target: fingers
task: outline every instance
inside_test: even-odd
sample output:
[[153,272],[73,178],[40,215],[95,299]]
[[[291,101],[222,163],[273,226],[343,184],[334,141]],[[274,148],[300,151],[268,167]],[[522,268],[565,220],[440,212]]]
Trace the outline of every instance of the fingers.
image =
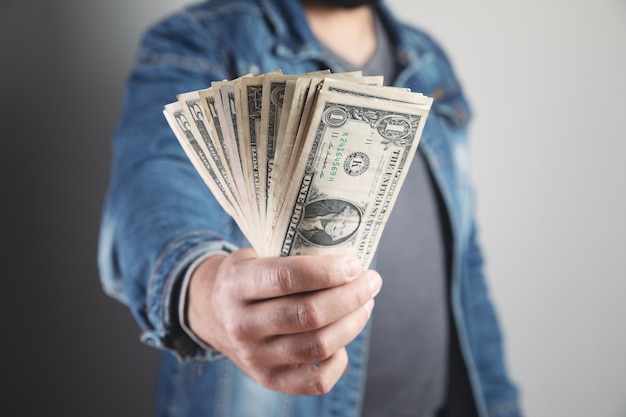
[[320,329],[307,332],[274,337],[254,345],[240,345],[235,356],[229,356],[237,365],[242,370],[252,378],[269,389],[285,393],[300,395],[315,395],[327,393],[342,375],[347,366],[348,360],[345,348],[362,330],[370,317],[374,302],[372,298],[362,307],[331,324]]
[[312,291],[338,286],[356,279],[363,270],[359,260],[353,255],[300,256],[273,258],[257,258],[253,250],[242,250],[235,253],[228,264],[221,266],[229,269],[228,274],[231,278],[232,291],[242,300],[253,301]]
[[379,291],[382,285],[382,281],[379,274],[371,269],[363,272],[357,279],[346,284],[322,290],[277,298],[262,302],[253,303],[247,306],[246,313],[250,319],[246,331],[251,337],[262,338],[267,335],[283,335],[306,332],[322,328],[364,307]]
[[299,364],[324,361],[349,344],[364,328],[371,314],[374,302],[372,298],[364,306],[323,328],[307,332],[274,337],[260,347],[254,354],[254,360],[267,366],[273,366],[286,363]]
[[261,376],[256,377],[258,381],[267,388],[277,391],[295,395],[320,395],[329,392],[342,375],[346,368],[348,363],[348,356],[344,347],[328,358],[316,364],[311,363],[291,365],[273,369]]

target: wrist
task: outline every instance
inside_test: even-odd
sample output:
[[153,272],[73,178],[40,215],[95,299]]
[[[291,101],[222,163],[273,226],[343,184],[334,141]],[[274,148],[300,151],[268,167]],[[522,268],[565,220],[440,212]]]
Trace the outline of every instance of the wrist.
[[205,298],[210,293],[217,271],[223,260],[229,252],[221,251],[206,254],[191,265],[184,280],[179,305],[179,318],[181,327],[192,340],[204,349],[214,349],[209,342],[199,335],[201,332],[194,330],[196,323],[201,323],[199,309],[195,308],[197,304],[197,297]]

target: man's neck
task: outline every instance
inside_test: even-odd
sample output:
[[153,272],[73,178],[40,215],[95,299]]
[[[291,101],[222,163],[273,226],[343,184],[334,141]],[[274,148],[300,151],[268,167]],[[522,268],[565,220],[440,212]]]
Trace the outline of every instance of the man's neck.
[[303,2],[309,24],[314,35],[326,46],[348,62],[356,66],[361,66],[369,60],[375,51],[377,39],[373,13],[372,9],[368,5],[350,9],[313,4],[306,2]]

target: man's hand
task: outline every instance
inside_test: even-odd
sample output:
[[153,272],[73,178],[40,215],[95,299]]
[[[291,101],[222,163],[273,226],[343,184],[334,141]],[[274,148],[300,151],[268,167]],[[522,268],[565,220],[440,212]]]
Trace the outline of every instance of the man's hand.
[[258,258],[252,249],[243,249],[226,256],[214,256],[203,262],[193,273],[188,291],[187,316],[190,329],[202,340],[231,359],[241,370],[267,388],[286,393],[304,395],[322,394],[328,392],[341,376],[349,361],[344,347],[357,336],[366,324],[374,304],[373,298],[381,288],[382,281],[378,273],[372,270],[363,271],[357,258],[349,255],[303,256],[272,258]]

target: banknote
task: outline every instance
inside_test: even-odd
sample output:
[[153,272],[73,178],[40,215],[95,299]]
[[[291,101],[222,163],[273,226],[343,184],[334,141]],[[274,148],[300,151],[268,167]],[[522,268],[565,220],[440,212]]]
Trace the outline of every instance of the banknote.
[[[293,86],[293,98],[289,115],[284,122],[286,127],[276,147],[280,149],[278,163],[285,172],[292,172],[299,159],[302,143],[302,139],[308,127],[309,118],[317,96],[318,89],[327,81],[335,79],[339,82],[348,82],[352,84],[361,84],[365,86],[383,86],[383,76],[363,76],[360,71],[349,72],[329,74],[323,78],[315,77],[308,79],[298,79]],[[276,187],[270,191],[270,198],[281,200],[282,196],[281,187]],[[277,213],[269,211],[267,216],[273,218]]]
[[264,179],[266,175],[266,166],[259,149],[261,122],[261,111],[263,80],[262,76],[245,78],[239,81],[238,87],[239,91],[235,96],[235,106],[237,118],[237,139],[240,146],[239,155],[242,162],[243,174],[248,180],[248,196],[255,204],[258,226],[260,230],[264,228],[266,204],[266,183]]
[[[234,199],[218,174],[213,160],[209,158],[200,145],[198,139],[193,133],[191,128],[192,123],[186,114],[180,102],[174,102],[165,106],[163,113],[167,121],[188,158],[202,179],[225,211],[234,218],[243,218],[239,206]],[[246,236],[252,237],[247,226],[242,222],[240,227]]]
[[178,100],[188,120],[194,122],[189,124],[189,128],[195,137],[199,139],[198,144],[206,155],[209,155],[216,169],[216,175],[220,175],[220,182],[229,189],[229,193],[238,202],[238,193],[232,180],[232,175],[226,159],[220,141],[217,140],[216,135],[211,128],[206,113],[203,108],[202,99],[197,91],[178,95]]
[[225,114],[220,95],[216,98],[213,86],[205,89],[197,91],[202,101],[203,109],[209,122],[208,125],[214,139],[217,139],[216,147],[221,150],[220,154],[223,158],[223,162],[231,176],[232,181],[236,190],[236,198],[242,208],[242,212],[246,213],[249,206],[247,199],[247,195],[240,193],[246,189],[246,182],[242,170],[242,166],[236,146],[233,146],[234,140],[231,136],[232,124],[229,129],[227,126],[222,126],[222,121],[229,117]]
[[306,78],[331,74],[329,70],[322,70],[304,74],[287,75],[282,73],[278,74],[268,74],[263,76],[261,96],[260,115],[260,124],[258,145],[260,157],[260,163],[264,165],[265,173],[265,183],[264,187],[266,194],[266,204],[269,197],[269,191],[271,187],[272,177],[272,172],[276,155],[277,144],[276,143],[279,136],[280,125],[283,115],[283,111],[284,103],[290,103],[292,98],[293,88],[290,93],[287,93],[287,85],[288,81],[294,81],[300,78]]
[[247,155],[248,150],[240,136],[242,129],[242,118],[240,100],[242,79],[254,77],[251,73],[245,75],[232,80],[226,80],[214,82],[210,85],[214,91],[214,96],[219,120],[225,139],[225,145],[231,159],[239,161],[240,176],[236,181],[239,186],[239,194],[242,204],[246,204],[245,212],[253,234],[257,236],[264,232],[256,226],[260,225],[259,196],[256,188],[259,181],[251,180],[250,167],[253,163]]
[[191,163],[223,209],[234,219],[259,256],[284,256],[333,253],[354,253],[368,268],[418,145],[433,99],[403,88],[383,87],[382,76],[363,76],[360,72],[332,73],[326,70],[303,74],[284,74],[278,70],[256,76],[250,74],[231,80],[216,81],[203,90],[179,93],[177,101],[165,105],[163,112],[174,134]]
[[370,264],[381,235],[416,150],[429,109],[406,102],[320,90],[300,154],[304,156],[293,171],[281,205],[276,214],[269,254],[284,256],[292,255],[343,252],[356,254],[366,268]]

